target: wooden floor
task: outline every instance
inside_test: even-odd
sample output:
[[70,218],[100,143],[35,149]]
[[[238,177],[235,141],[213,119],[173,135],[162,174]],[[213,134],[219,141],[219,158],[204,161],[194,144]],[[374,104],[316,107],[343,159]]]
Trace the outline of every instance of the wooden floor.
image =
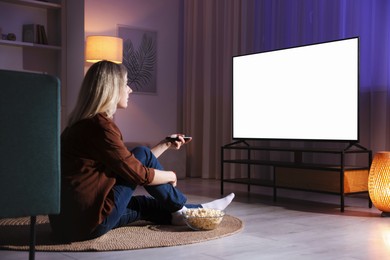
[[[278,201],[274,202],[271,196],[272,190],[262,187],[252,187],[251,193],[247,192],[245,184],[225,184],[225,193],[236,192],[236,198],[228,208],[227,213],[242,219],[245,225],[244,230],[235,235],[202,243],[183,246],[128,251],[63,253],[37,252],[36,259],[54,259],[58,260],[81,259],[103,259],[107,260],[118,259],[222,259],[237,259],[241,260],[260,259],[330,259],[390,259],[390,218],[380,218],[380,211],[374,208],[368,209],[367,194],[350,196],[346,197],[346,206],[344,214],[339,211],[339,196],[287,190],[280,190]],[[204,202],[220,197],[220,182],[215,180],[188,179],[179,181],[178,187],[187,194],[190,202]],[[28,252],[6,251],[0,250],[0,259],[28,259]]]

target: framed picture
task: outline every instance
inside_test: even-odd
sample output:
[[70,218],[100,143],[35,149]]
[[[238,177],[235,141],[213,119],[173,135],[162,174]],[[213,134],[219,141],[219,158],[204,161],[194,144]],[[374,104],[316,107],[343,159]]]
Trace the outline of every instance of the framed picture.
[[118,25],[118,37],[123,39],[123,65],[127,68],[128,74],[128,84],[134,93],[153,94],[157,94],[156,77],[157,79],[157,32],[143,29],[135,28],[123,25]]

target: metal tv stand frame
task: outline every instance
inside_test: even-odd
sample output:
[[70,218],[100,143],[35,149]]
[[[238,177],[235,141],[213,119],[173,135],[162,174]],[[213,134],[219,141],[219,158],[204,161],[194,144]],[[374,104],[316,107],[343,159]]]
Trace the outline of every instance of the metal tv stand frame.
[[[311,191],[322,193],[338,194],[340,197],[340,211],[344,212],[345,199],[344,198],[346,194],[344,190],[344,172],[350,170],[365,170],[369,171],[372,160],[372,151],[356,143],[351,143],[343,148],[302,148],[284,147],[262,146],[257,146],[249,145],[246,140],[240,140],[221,147],[221,194],[224,194],[224,183],[229,183],[246,184],[249,193],[251,185],[273,187],[273,198],[276,202],[278,188]],[[337,172],[339,173],[339,182],[340,188],[338,192],[331,192],[298,188],[281,187],[277,185],[275,170],[276,167],[303,169],[307,169]],[[303,159],[305,154],[332,154],[339,158],[338,162],[330,164],[305,163]],[[225,164],[239,164],[247,166],[247,178],[225,178],[224,171]],[[257,179],[252,177],[251,165],[272,166],[272,180],[267,180]],[[293,160],[280,160],[262,159],[254,158],[253,151],[266,151],[270,159],[272,153],[288,153],[292,154]],[[346,165],[345,161],[347,156],[353,154],[365,154],[367,157],[367,163],[363,165]],[[242,158],[231,158],[235,156],[226,156],[226,151],[243,151],[244,156],[239,156]],[[372,203],[368,195],[369,206],[371,209]]]

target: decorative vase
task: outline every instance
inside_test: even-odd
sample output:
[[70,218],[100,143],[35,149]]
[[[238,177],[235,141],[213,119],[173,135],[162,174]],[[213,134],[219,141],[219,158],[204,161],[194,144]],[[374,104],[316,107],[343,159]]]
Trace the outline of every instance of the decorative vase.
[[382,211],[382,216],[386,217],[390,216],[390,152],[384,151],[375,154],[375,155],[370,168],[368,184],[369,194],[373,204],[376,208]]

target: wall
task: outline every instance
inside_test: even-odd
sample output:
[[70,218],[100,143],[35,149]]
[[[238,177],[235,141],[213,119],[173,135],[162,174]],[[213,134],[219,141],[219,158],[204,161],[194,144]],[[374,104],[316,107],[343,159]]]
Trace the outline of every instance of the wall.
[[181,73],[178,66],[179,52],[180,0],[167,0],[163,1],[157,0],[85,0],[85,37],[89,35],[100,35],[117,36],[117,25],[125,25],[131,27],[157,31],[157,94],[134,94],[130,95],[128,108],[125,110],[118,110],[115,116],[115,121],[122,131],[125,142],[145,142],[154,144],[159,141],[167,135],[178,132],[178,114],[177,110],[178,104],[178,80]]

